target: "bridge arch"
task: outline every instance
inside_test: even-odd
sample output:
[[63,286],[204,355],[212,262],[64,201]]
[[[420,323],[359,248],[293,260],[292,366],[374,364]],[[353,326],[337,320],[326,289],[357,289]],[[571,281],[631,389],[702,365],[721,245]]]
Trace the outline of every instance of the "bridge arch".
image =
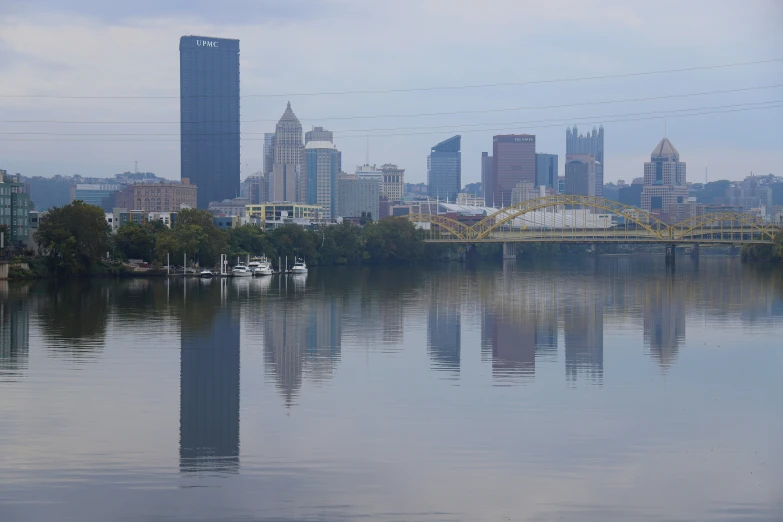
[[472,227],[475,239],[484,239],[493,231],[514,220],[536,210],[559,207],[568,205],[596,209],[620,216],[649,232],[653,239],[664,240],[670,236],[670,227],[665,223],[653,215],[641,209],[603,198],[589,196],[558,194],[525,201],[504,208],[486,217]]
[[474,237],[474,233],[471,227],[460,222],[444,216],[436,214],[413,214],[405,216],[408,220],[414,223],[428,223],[436,225],[454,235],[457,239],[464,240],[469,240]]
[[711,213],[693,217],[671,225],[671,236],[674,241],[685,241],[691,239],[697,241],[706,234],[712,235],[719,234],[721,238],[726,234],[740,233],[747,234],[749,229],[752,237],[758,235],[758,241],[772,241],[780,227],[776,224],[763,221],[759,217],[745,213],[725,212]]

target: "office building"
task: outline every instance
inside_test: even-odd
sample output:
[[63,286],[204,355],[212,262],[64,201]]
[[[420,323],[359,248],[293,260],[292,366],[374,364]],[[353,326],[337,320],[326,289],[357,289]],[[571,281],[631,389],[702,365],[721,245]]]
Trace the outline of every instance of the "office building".
[[565,165],[565,191],[567,194],[587,196],[596,196],[596,167],[597,163],[594,156],[590,154],[578,154],[570,156]]
[[110,211],[116,205],[115,200],[117,192],[123,187],[118,184],[77,183],[70,186],[70,202],[78,200],[88,204],[100,207],[105,211]]
[[461,188],[461,137],[456,135],[432,147],[431,152],[427,159],[427,180],[430,198],[443,199],[454,202]]
[[139,183],[127,186],[116,194],[113,208],[124,208],[149,212],[177,212],[182,209],[189,208],[196,208],[198,188],[190,183],[189,179],[183,178],[181,183]]
[[355,176],[346,176],[338,178],[338,209],[337,216],[344,218],[361,218],[363,214],[376,222],[379,218],[379,186],[376,180],[370,179],[365,179]]
[[363,179],[368,179],[376,181],[378,184],[379,194],[383,197],[383,172],[374,165],[364,164],[356,167],[355,173],[358,178]]
[[536,177],[535,186],[544,186],[557,192],[558,190],[558,155],[554,154],[536,153]]
[[206,209],[210,201],[217,201],[238,196],[240,186],[240,109],[239,40],[195,36],[183,36],[180,41],[181,172],[181,177],[189,179],[194,185],[198,186],[197,203],[198,208]]
[[305,132],[305,145],[312,141],[324,141],[333,143],[333,131],[325,130],[323,127],[317,126],[312,129],[313,130]]
[[299,175],[302,182],[302,194],[298,201],[311,205],[317,205],[323,208],[323,218],[337,218],[337,178],[341,168],[340,154],[334,144],[329,141],[310,141],[305,145],[302,170]]
[[252,203],[249,198],[239,198],[228,199],[218,202],[210,202],[208,209],[211,214],[222,217],[246,217],[246,207]]
[[619,188],[618,193],[618,201],[623,204],[641,208],[641,196],[643,188],[643,178],[638,178],[633,181],[631,185],[626,185]]
[[267,203],[256,205],[248,205],[246,209],[246,218],[258,220],[262,229],[272,229],[285,224],[298,224],[302,226],[309,226],[313,224],[321,222],[321,216],[323,211],[320,206],[303,204],[292,202],[278,202],[274,203]]
[[257,172],[247,177],[243,183],[244,188],[243,192],[243,196],[250,200],[250,204],[259,204],[262,200],[266,202],[265,192],[266,179],[262,172]]
[[675,205],[686,203],[689,195],[686,183],[686,163],[678,161],[680,157],[678,152],[667,138],[663,138],[652,152],[650,162],[645,162],[644,169],[644,183],[641,196],[642,209],[646,211],[661,214],[665,220],[669,213],[675,210]]
[[566,162],[570,160],[570,156],[575,155],[589,154],[595,157],[596,165],[595,192],[595,196],[603,196],[604,174],[604,129],[602,125],[597,129],[594,127],[591,132],[584,135],[579,134],[576,125],[572,128],[567,128],[566,135]]
[[263,174],[266,178],[271,174],[275,160],[275,133],[264,133],[263,152]]
[[387,197],[389,201],[400,201],[404,194],[404,175],[405,169],[399,169],[396,165],[388,163],[381,166],[382,178],[381,191],[383,196]]
[[30,212],[34,207],[29,195],[25,190],[25,184],[21,182],[20,175],[10,176],[4,170],[0,170],[0,225],[6,225],[9,231],[4,238],[5,246],[22,246],[30,243]]
[[511,200],[511,204],[515,204],[530,200],[537,199],[546,195],[546,187],[536,187],[531,181],[521,181],[512,189]]
[[493,188],[495,184],[494,182],[493,169],[494,168],[493,161],[493,157],[488,154],[488,152],[482,152],[481,165],[481,174],[482,194],[485,201],[484,205],[493,206]]
[[277,124],[274,141],[274,164],[288,164],[301,165],[303,148],[302,137],[302,127],[300,122],[295,114],[292,110],[290,102],[288,102],[286,109]]
[[485,197],[492,197],[496,207],[504,207],[511,204],[511,192],[518,183],[524,181],[535,183],[536,179],[535,135],[522,134],[520,135],[497,135],[493,137],[493,188],[491,192],[485,192]]
[[275,163],[271,174],[268,181],[268,200],[271,202],[293,202],[297,201],[297,184],[299,179],[300,165],[292,163]]

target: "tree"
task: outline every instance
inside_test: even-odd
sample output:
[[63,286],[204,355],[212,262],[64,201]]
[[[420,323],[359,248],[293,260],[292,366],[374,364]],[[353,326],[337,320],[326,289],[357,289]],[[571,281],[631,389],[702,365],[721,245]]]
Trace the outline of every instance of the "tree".
[[286,224],[274,230],[268,234],[271,244],[276,248],[276,255],[282,258],[288,258],[289,262],[298,257],[300,258],[304,257],[308,262],[315,265],[320,263],[320,257],[317,255],[316,244],[321,242],[323,239],[322,231],[312,231],[295,224]]
[[383,262],[398,263],[408,263],[420,260],[424,252],[424,244],[421,234],[410,221],[403,217],[385,218],[378,222],[369,224],[365,227],[366,243],[367,252],[371,261],[377,263]]
[[228,248],[232,259],[237,256],[256,255],[271,255],[275,250],[264,233],[258,227],[248,224],[228,231]]
[[151,263],[154,259],[149,259],[151,252],[156,248],[157,236],[161,231],[153,223],[146,223],[142,225],[130,222],[123,225],[117,232],[114,237],[114,243],[118,251],[122,254],[125,259],[148,259]]
[[68,205],[52,209],[41,221],[34,237],[41,251],[48,259],[55,274],[60,275],[81,275],[90,273],[109,247],[110,228],[106,222],[104,212],[101,208],[78,200]]
[[193,255],[193,258],[198,260],[201,266],[214,266],[219,263],[220,255],[227,253],[228,247],[226,233],[217,228],[214,224],[212,214],[204,210],[192,209],[184,209],[178,213],[176,223],[173,230],[179,250],[178,255],[182,252]]

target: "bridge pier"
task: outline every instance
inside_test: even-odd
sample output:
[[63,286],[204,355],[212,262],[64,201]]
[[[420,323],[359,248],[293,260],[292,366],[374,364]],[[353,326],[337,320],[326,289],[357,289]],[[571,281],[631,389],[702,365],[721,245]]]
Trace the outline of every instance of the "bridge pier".
[[676,253],[676,249],[674,244],[667,244],[665,248],[665,263],[667,267],[674,267],[675,265]]
[[503,260],[512,259],[516,259],[516,248],[514,243],[503,243],[503,249],[502,258]]
[[696,261],[698,261],[700,253],[699,250],[699,245],[700,244],[696,243],[692,246],[691,254],[691,258]]

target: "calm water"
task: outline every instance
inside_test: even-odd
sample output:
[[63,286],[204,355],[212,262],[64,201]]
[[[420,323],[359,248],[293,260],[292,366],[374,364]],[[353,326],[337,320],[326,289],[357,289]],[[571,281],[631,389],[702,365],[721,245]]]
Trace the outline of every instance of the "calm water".
[[736,259],[702,257],[698,267],[682,258],[675,274],[666,273],[662,257],[617,257],[540,267],[520,263],[472,268],[455,264],[426,269],[320,269],[303,279],[86,281],[72,284],[4,284],[0,289],[0,517],[1,521],[274,520],[563,520],[567,521],[782,520],[783,512],[783,276],[740,264]]

